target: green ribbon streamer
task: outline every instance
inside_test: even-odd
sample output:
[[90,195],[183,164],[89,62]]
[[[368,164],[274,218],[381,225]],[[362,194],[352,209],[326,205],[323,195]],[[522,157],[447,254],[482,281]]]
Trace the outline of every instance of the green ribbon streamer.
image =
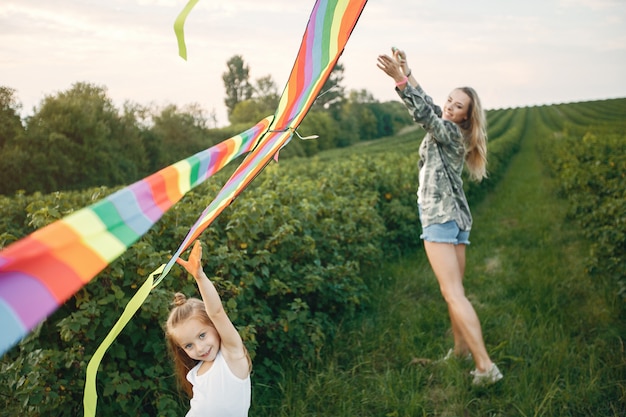
[[96,377],[99,366],[104,355],[111,344],[145,301],[154,286],[154,276],[161,273],[166,265],[164,264],[152,272],[137,292],[131,299],[120,317],[96,351],[89,362],[86,371],[85,387],[83,401],[85,417],[95,417],[97,402]]
[[179,55],[185,60],[187,60],[187,53],[185,41],[184,36],[184,27],[185,21],[192,8],[196,5],[199,0],[190,0],[187,4],[177,17],[174,23],[174,32],[175,32],[178,44]]

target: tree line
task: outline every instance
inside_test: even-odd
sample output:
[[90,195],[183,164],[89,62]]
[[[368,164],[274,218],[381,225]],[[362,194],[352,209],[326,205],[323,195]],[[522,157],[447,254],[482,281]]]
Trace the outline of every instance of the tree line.
[[[157,107],[126,101],[120,110],[107,94],[107,87],[87,82],[76,82],[69,89],[43,98],[31,115],[24,118],[20,116],[22,106],[15,89],[0,85],[0,194],[9,195],[19,192],[33,193],[83,189],[94,186],[118,186],[132,183],[164,167],[209,147],[245,130],[263,118],[275,112],[280,96],[276,85],[270,74],[251,82],[249,67],[240,55],[234,55],[227,63],[227,69],[222,76],[226,93],[225,99],[230,125],[222,128],[215,127],[215,115],[207,115],[198,103],[180,107],[173,104]],[[313,156],[321,150],[352,145],[358,142],[392,135],[412,120],[400,102],[380,103],[366,90],[346,92],[342,84],[344,67],[338,63],[324,86],[320,95],[299,128],[303,135],[318,135],[319,139],[311,141],[292,141],[281,153],[281,158]]]

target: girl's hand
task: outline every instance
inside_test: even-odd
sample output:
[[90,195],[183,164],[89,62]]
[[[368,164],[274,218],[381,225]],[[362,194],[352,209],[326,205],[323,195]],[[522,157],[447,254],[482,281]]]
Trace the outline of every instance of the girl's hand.
[[187,261],[179,257],[176,261],[179,264],[184,267],[186,271],[197,279],[199,277],[203,274],[202,263],[201,264],[202,256],[202,247],[199,240],[196,240]]

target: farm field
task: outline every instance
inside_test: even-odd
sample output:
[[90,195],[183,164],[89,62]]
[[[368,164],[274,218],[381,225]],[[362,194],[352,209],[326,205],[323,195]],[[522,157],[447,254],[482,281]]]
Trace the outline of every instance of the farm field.
[[[542,142],[554,140],[571,120],[578,120],[579,113],[564,105],[570,115],[567,119],[557,117],[564,110],[556,106],[503,112],[491,126],[515,113],[530,112],[522,145],[502,179],[485,198],[473,207],[475,221],[468,256],[466,290],[481,319],[488,350],[505,374],[503,381],[490,388],[473,388],[469,375],[472,365],[466,362],[436,363],[452,345],[446,308],[423,251],[419,250],[388,263],[375,272],[376,280],[373,299],[368,312],[344,324],[318,363],[305,371],[288,370],[279,389],[281,401],[267,408],[267,415],[336,416],[623,416],[626,412],[626,360],[623,343],[626,332],[623,298],[616,296],[616,282],[602,273],[589,276],[589,252],[591,244],[571,217],[572,206],[559,193],[559,180],[548,173],[544,162],[546,147]],[[625,115],[622,100],[621,115],[607,116],[605,128]],[[621,178],[625,169],[623,152],[621,156]],[[580,104],[580,108],[591,110],[596,106]]]
[[[622,416],[626,414],[626,311],[625,307],[626,205],[626,99],[489,111],[490,178],[481,184],[466,184],[475,220],[467,256],[466,290],[481,319],[487,347],[506,377],[492,388],[472,389],[469,376],[471,365],[462,361],[435,363],[451,346],[446,308],[421,247],[415,204],[417,149],[422,132],[411,128],[397,136],[325,152],[312,159],[288,159],[265,170],[254,183],[202,236],[212,256],[205,269],[213,271],[226,304],[254,359],[252,416]],[[0,361],[0,395],[5,415],[82,415],[82,385],[87,361],[147,272],[153,270],[182,237],[219,188],[219,180],[192,192],[145,237]],[[172,291],[194,292],[193,283],[181,277],[163,283],[109,351],[100,370],[98,415],[145,415],[184,416],[186,404],[176,393],[160,329]],[[74,193],[4,198],[0,201],[0,242],[2,246],[113,190],[100,189]]]

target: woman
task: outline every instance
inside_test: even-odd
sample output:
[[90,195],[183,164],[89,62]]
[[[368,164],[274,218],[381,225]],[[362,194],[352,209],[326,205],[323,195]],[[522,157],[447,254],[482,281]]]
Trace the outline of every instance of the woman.
[[465,295],[463,284],[465,265],[465,251],[472,223],[472,218],[464,191],[461,175],[465,163],[471,179],[479,181],[486,176],[486,148],[485,117],[478,97],[472,88],[466,87],[454,89],[450,94],[442,110],[426,95],[413,75],[403,51],[392,48],[393,56],[379,55],[377,66],[395,80],[397,92],[414,118],[427,132],[420,146],[418,204],[423,232],[421,236],[429,262],[437,278],[443,296],[448,306],[454,338],[454,348],[446,358],[456,355],[460,357],[468,357],[471,352],[477,368],[472,372],[474,385],[490,384],[502,379],[502,374],[490,358],[486,350],[478,317],[473,307]]

